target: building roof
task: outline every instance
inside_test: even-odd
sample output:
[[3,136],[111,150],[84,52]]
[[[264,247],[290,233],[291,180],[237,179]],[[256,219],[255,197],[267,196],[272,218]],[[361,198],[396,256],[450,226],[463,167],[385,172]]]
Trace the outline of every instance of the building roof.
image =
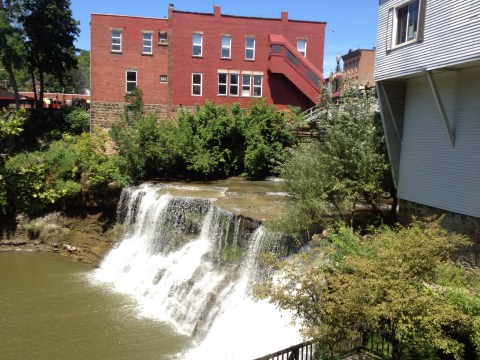
[[374,48],[372,49],[360,49],[354,50],[350,49],[348,53],[342,56],[342,59],[343,61],[348,60],[352,58],[354,58],[358,56],[364,51],[373,52],[377,50]]
[[[5,89],[0,88],[0,100],[9,101],[15,101],[15,94]],[[20,96],[20,100],[33,100],[33,98],[27,96],[21,95]]]

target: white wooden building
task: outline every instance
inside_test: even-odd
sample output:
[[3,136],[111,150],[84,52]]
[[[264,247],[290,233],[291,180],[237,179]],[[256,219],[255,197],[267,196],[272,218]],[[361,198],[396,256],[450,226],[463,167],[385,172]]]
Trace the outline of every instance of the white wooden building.
[[399,199],[480,219],[480,0],[379,0],[379,9],[375,76],[392,169]]

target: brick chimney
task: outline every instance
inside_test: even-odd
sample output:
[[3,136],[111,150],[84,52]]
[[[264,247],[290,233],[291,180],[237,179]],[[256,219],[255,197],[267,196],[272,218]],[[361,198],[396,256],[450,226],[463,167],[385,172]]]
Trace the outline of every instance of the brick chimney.
[[283,11],[281,13],[281,18],[282,22],[288,22],[288,13],[289,12]]
[[173,3],[170,3],[168,9],[168,18],[171,19],[173,15],[174,5]]
[[219,6],[214,6],[214,17],[220,17],[221,15],[221,7]]

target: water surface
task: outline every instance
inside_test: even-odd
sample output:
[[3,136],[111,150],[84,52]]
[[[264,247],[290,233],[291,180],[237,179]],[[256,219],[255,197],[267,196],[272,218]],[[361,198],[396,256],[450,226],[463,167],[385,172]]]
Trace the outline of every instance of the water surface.
[[11,253],[0,253],[0,359],[5,360],[99,359],[103,360],[134,359],[171,359],[174,354],[181,352],[190,346],[190,340],[177,334],[166,324],[136,315],[136,305],[131,298],[111,292],[105,287],[93,283],[89,278],[91,270],[81,264],[75,263],[55,255],[32,253]]

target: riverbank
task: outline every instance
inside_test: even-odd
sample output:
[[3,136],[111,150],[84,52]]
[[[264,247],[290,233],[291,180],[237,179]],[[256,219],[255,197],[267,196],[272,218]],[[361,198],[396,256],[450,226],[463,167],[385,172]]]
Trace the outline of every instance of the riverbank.
[[0,241],[0,251],[43,252],[55,253],[86,264],[92,267],[97,267],[105,255],[111,248],[121,232],[115,224],[115,208],[73,207],[63,211],[56,211],[34,219],[29,219],[22,215],[17,216],[17,223],[15,231],[9,238]]

